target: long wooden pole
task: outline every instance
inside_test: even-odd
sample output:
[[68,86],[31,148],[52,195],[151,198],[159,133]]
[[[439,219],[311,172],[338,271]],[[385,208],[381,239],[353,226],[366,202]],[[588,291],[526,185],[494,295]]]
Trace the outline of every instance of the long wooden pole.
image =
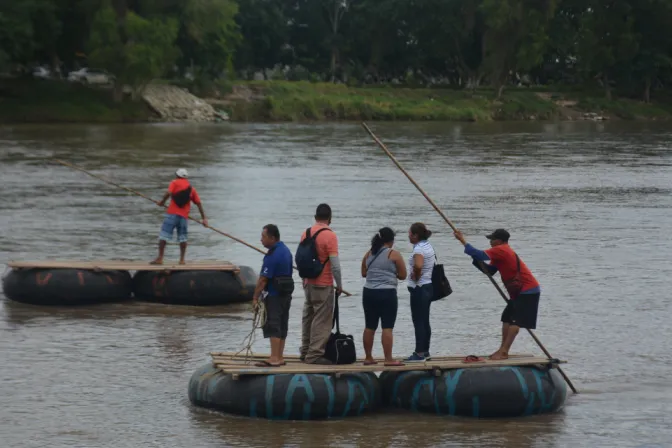
[[[381,140],[376,136],[366,123],[362,122],[363,127],[378,145],[409,180],[420,192],[451,228],[453,231],[457,231],[457,229],[450,220],[436,204],[402,166]],[[482,270],[487,276],[502,298],[507,302],[509,301],[506,295],[485,266],[485,263],[479,260],[479,264]],[[526,329],[537,344],[549,359],[553,358],[549,352],[531,329]],[[558,367],[559,371],[567,383],[574,393],[579,393],[562,369]]]
[[[82,172],[92,177],[136,195],[154,203],[160,206],[159,202],[137,191],[119,184],[97,175],[77,166],[61,160],[55,159],[56,162],[65,166]],[[206,225],[199,219],[188,216],[187,218],[200,224],[218,233],[244,245],[262,254],[266,255],[266,251],[250,244],[245,241],[211,226],[210,225]],[[349,292],[343,290],[343,294],[347,296],[352,296]],[[168,207],[163,204],[164,209]],[[292,267],[296,270],[299,270],[294,266]]]

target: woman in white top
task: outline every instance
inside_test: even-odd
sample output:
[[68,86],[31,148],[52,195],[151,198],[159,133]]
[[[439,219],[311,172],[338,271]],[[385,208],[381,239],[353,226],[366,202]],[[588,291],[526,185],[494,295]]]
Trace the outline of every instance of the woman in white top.
[[430,314],[430,307],[433,296],[432,273],[436,258],[435,252],[428,240],[432,233],[423,223],[413,223],[409,230],[409,241],[414,245],[408,268],[409,276],[407,283],[411,298],[411,309],[412,319],[415,331],[415,351],[405,362],[423,362],[431,358],[429,350],[431,337]]

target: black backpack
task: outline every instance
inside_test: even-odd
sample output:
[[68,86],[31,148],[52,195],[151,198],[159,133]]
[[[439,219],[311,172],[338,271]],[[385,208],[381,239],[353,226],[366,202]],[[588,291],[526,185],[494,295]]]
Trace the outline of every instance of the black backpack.
[[317,251],[316,242],[316,238],[324,230],[332,231],[328,228],[319,229],[315,234],[311,236],[311,230],[309,227],[306,231],[306,237],[298,246],[295,255],[295,260],[300,278],[304,278],[313,279],[318,277],[322,272],[328,260],[324,264],[320,262]]
[[178,207],[183,208],[187,204],[188,204],[191,198],[192,186],[190,186],[185,189],[171,195],[172,201],[175,202]]
[[331,334],[325,347],[325,352],[324,357],[335,364],[352,364],[356,362],[356,350],[354,340],[352,335],[340,334],[339,316],[338,295],[336,295],[335,300],[334,319],[331,327],[336,326],[336,332]]

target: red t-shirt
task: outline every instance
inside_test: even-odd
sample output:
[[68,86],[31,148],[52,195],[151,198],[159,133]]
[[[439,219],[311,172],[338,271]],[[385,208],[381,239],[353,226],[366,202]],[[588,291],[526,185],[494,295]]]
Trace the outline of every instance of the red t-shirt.
[[[192,187],[190,195],[190,201],[186,203],[183,207],[179,207],[175,202],[171,200],[166,213],[177,215],[184,217],[188,217],[192,202],[198,205],[201,201],[196,189]],[[190,186],[188,179],[175,179],[170,184],[168,190],[171,194],[171,195],[184,190]]]
[[[318,234],[315,241],[319,261],[324,263],[328,260],[330,254],[338,255],[338,242],[336,234],[332,231],[326,230]],[[320,286],[332,286],[334,283],[334,279],[331,267],[331,262],[326,263],[320,275],[314,279],[304,279],[305,283]],[[320,223],[316,223],[311,228],[311,235],[315,235],[316,232],[324,228],[329,228],[326,224]],[[301,238],[301,242],[306,238],[306,232],[304,231]]]
[[[508,244],[502,244],[491,248],[484,251],[491,260],[490,264],[496,267],[499,271],[502,279],[505,283],[514,278],[517,273],[517,262],[515,253]],[[538,282],[520,257],[520,277],[522,284],[521,293],[539,286]]]

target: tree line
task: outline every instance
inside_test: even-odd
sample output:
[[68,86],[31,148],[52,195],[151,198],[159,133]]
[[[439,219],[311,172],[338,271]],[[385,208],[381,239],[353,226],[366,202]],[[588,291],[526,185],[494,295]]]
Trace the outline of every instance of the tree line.
[[67,67],[82,65],[106,69],[116,76],[117,84],[141,87],[155,78],[191,76],[210,79],[260,76],[296,80],[319,80],[354,84],[395,83],[415,85],[445,84],[460,89],[490,84],[499,93],[512,82],[539,84],[600,85],[608,98],[614,90],[649,101],[654,90],[672,84],[672,0],[19,0],[0,0],[0,71],[38,62]]

